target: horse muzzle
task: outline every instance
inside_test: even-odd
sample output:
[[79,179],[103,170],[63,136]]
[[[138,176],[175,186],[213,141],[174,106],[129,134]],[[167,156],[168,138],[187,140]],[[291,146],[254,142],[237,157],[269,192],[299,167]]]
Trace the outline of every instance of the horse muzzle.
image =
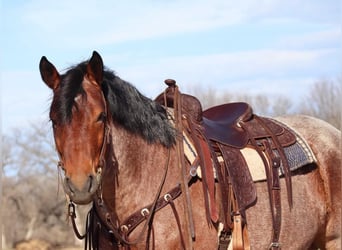
[[76,185],[74,181],[70,178],[66,176],[64,179],[63,184],[64,190],[65,192],[68,196],[70,200],[76,204],[80,205],[84,205],[89,203],[92,201],[95,194],[99,188],[101,183],[101,171],[97,171],[99,172],[95,175],[89,175],[82,184],[83,185]]

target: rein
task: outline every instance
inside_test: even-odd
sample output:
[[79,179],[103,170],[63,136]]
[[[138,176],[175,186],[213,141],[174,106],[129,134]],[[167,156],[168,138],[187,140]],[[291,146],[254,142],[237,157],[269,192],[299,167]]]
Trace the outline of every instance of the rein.
[[[87,236],[88,232],[88,227],[86,231],[83,235],[79,232],[79,231],[77,227],[75,219],[76,219],[76,213],[75,204],[72,202],[70,202],[68,206],[68,215],[71,219],[72,224],[73,228],[75,234],[78,239],[82,240]],[[87,220],[86,224],[88,224],[88,217],[87,215]]]

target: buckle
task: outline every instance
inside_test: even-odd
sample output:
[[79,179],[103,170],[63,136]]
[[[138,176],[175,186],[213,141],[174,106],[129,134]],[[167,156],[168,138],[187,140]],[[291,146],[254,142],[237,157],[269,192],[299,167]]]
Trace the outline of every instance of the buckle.
[[272,242],[269,247],[269,249],[271,249],[275,248],[280,249],[281,248],[281,244],[278,242]]

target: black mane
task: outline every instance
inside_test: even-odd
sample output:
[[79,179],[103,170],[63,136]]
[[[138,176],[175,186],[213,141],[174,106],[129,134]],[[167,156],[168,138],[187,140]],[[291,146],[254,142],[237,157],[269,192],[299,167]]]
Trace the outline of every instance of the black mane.
[[[113,120],[117,122],[125,128],[133,133],[140,135],[150,143],[159,142],[167,147],[171,147],[175,142],[175,130],[167,118],[165,109],[159,104],[141,94],[134,86],[116,76],[114,72],[105,67],[103,81],[101,85],[107,104]],[[52,105],[55,109],[50,111],[56,114],[59,121],[63,123],[71,121],[72,117],[72,109],[75,104],[74,98],[79,94],[86,95],[82,85],[83,78],[86,73],[87,62],[83,62],[76,66],[69,69],[66,73],[61,76],[61,82],[58,90],[56,91]]]

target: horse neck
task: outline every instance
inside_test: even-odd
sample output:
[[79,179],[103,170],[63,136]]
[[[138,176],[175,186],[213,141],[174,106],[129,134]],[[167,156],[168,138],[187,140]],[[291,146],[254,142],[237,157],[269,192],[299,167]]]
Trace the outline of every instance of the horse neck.
[[[114,171],[111,167],[111,173],[104,174],[104,178],[111,178],[107,185],[104,185],[108,190],[108,186],[112,191],[108,192],[107,199],[111,200],[111,207],[120,215],[120,210],[123,214],[127,214],[127,209],[134,211],[140,207],[138,206],[146,205],[146,201],[152,201],[157,190],[161,182],[167,162],[168,149],[157,143],[147,143],[141,136],[133,134],[128,131],[121,126],[113,124],[111,127],[112,147],[117,163],[117,173],[116,186],[113,180]],[[177,184],[174,174],[171,170],[176,168],[169,166],[167,182],[164,188],[168,188]],[[171,158],[175,155],[173,148],[171,151]],[[171,160],[171,165],[175,162]],[[115,189],[115,195],[112,194]]]

